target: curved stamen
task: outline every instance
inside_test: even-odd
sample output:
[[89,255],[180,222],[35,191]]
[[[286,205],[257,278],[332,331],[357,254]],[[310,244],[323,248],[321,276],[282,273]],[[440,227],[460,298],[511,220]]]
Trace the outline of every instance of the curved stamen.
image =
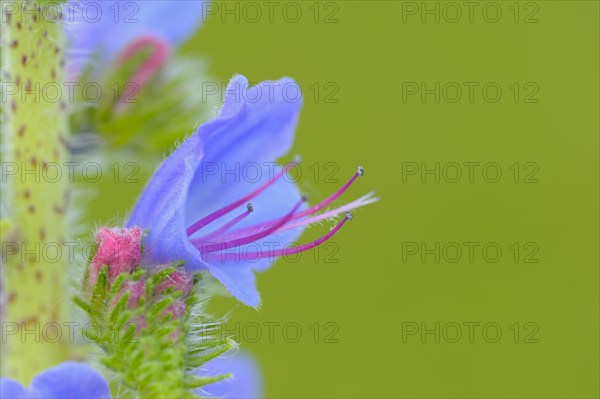
[[[315,216],[291,223],[288,223],[277,230],[275,233],[283,232],[299,228],[303,228],[319,222],[336,216],[345,212],[371,204],[375,202],[379,201],[380,197],[375,197],[375,192],[371,192],[349,203],[321,214]],[[235,232],[229,233],[219,238],[224,241],[233,239],[239,235],[243,231],[245,236],[253,232],[246,232],[247,229],[240,229]]]
[[[341,228],[348,220],[352,220],[352,214],[348,211],[345,217],[332,229],[325,235],[318,239],[308,243],[295,247],[273,250],[267,250],[244,254],[244,256],[250,259],[254,259],[274,258],[283,256],[287,256],[303,252],[311,249],[325,242],[338,232]],[[229,257],[234,259],[239,258],[239,254],[231,253],[208,254],[208,260],[213,259],[219,259],[222,261],[227,261]]]
[[380,197],[373,197],[374,191],[363,196],[352,202],[316,216],[293,223],[288,223],[277,231],[277,233],[307,226],[328,219],[344,212],[371,204],[378,201]]
[[287,165],[273,178],[252,192],[240,199],[222,208],[199,220],[187,228],[187,235],[190,236],[210,223],[232,211],[236,208],[247,202],[261,193],[280,179],[287,171],[287,170],[298,162],[292,161]]
[[200,247],[196,247],[203,253],[209,253],[221,251],[229,249],[254,242],[268,236],[288,222],[305,200],[304,196],[294,207],[293,209],[280,219],[276,224],[261,232],[253,235],[237,238],[230,241],[225,241],[218,243],[203,243]]
[[254,209],[252,204],[248,202],[247,206],[247,210],[236,217],[215,231],[204,236],[191,240],[191,243],[196,246],[203,242],[207,242],[217,237],[221,236],[231,229],[232,227],[240,222],[253,212]]
[[[313,214],[326,207],[342,195],[352,184],[358,177],[364,175],[364,168],[359,166],[356,173],[349,179],[349,181],[333,194],[331,196],[310,208],[294,215],[290,220],[296,220],[305,216]],[[248,235],[266,228],[270,228],[273,224],[278,222],[278,219],[274,219],[266,222],[235,231],[233,234],[238,235]],[[289,230],[286,227],[285,230]]]
[[352,178],[337,191],[332,195],[325,200],[321,202],[306,210],[294,215],[293,220],[295,220],[305,216],[313,214],[324,208],[341,196],[352,184],[358,177],[364,175],[364,167],[359,166],[356,173],[352,177]]

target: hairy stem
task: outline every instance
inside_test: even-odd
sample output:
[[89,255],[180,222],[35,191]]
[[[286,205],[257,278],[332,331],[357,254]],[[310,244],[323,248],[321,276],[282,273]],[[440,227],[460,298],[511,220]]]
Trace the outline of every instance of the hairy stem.
[[59,3],[23,1],[2,2],[2,74],[3,86],[2,105],[3,185],[2,189],[3,203],[7,205],[11,228],[2,238],[2,289],[3,309],[2,374],[27,384],[35,374],[67,358],[68,327],[63,310],[68,294],[64,291],[68,275],[66,268],[68,259],[65,244],[67,237],[66,211],[68,198],[67,149],[68,119],[64,80],[65,41]]

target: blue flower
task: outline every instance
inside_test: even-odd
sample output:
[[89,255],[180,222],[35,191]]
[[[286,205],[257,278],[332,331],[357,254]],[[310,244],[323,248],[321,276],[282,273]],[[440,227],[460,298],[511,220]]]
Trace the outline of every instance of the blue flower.
[[[82,363],[70,362],[64,362],[37,375],[32,381],[28,389],[16,381],[8,378],[0,378],[0,399],[106,399],[111,398],[109,386],[107,382],[99,373],[89,366]],[[243,352],[233,353],[212,360],[197,370],[195,374],[205,377],[216,376],[231,373],[233,377],[204,387],[195,391],[203,397],[217,397],[225,399],[235,399],[240,398],[249,399],[262,397],[262,378],[257,364],[251,356]]]
[[49,369],[37,375],[32,381],[28,389],[16,381],[6,378],[0,379],[0,399],[103,399],[111,397],[109,387],[107,382],[99,373],[89,366],[81,363],[71,362],[66,362]]
[[248,305],[256,307],[261,303],[255,284],[254,271],[263,271],[279,256],[293,255],[310,249],[329,239],[350,217],[350,213],[322,238],[300,246],[292,245],[304,227],[378,200],[370,193],[349,204],[318,215],[314,215],[335,201],[363,172],[361,167],[345,185],[330,197],[318,204],[308,208],[295,183],[301,170],[294,161],[284,167],[275,166],[274,161],[287,154],[291,147],[302,103],[300,88],[293,80],[286,78],[276,81],[267,81],[249,88],[247,79],[239,75],[232,79],[226,91],[223,107],[215,118],[202,125],[169,156],[153,176],[142,194],[127,223],[128,227],[138,226],[149,231],[144,243],[146,263],[162,263],[183,260],[188,270],[207,270],[216,278],[238,299]]
[[201,24],[208,1],[196,0],[144,1],[119,0],[70,0],[65,4],[64,19],[70,47],[69,54],[69,67],[75,75],[81,68],[89,63],[89,57],[94,55],[97,63],[101,66],[113,60],[119,55],[126,55],[128,51],[138,50],[141,45],[155,47],[156,54],[164,54],[164,50],[181,43],[197,30]]
[[238,352],[233,354],[227,354],[212,360],[202,367],[196,370],[195,374],[205,377],[216,376],[231,373],[233,377],[206,386],[196,390],[196,394],[202,397],[220,398],[227,399],[246,399],[263,398],[262,376],[259,367],[255,360],[250,354],[243,352]]

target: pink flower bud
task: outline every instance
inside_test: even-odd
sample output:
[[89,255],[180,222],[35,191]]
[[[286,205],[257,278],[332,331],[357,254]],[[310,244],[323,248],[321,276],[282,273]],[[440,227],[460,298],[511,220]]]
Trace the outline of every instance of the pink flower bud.
[[[186,306],[184,302],[180,300],[176,300],[163,311],[162,316],[166,316],[169,313],[173,314],[171,319],[178,319],[182,318],[185,314],[186,310]],[[173,341],[179,341],[181,335],[181,331],[179,327],[173,332],[168,337]]]
[[170,305],[166,308],[162,316],[166,316],[167,313],[171,313],[173,319],[177,319],[182,317],[185,313],[186,309],[186,306],[184,302],[180,300],[176,300]]
[[111,308],[113,308],[126,292],[129,292],[129,297],[127,305],[127,309],[132,309],[138,306],[140,302],[141,297],[145,294],[145,280],[139,280],[137,281],[129,281],[125,282],[121,288],[121,291],[114,298],[111,304]]
[[140,228],[116,228],[100,227],[96,233],[97,250],[91,264],[90,275],[90,282],[91,286],[95,285],[97,280],[98,274],[103,265],[108,265],[108,275],[110,281],[120,274],[124,272],[131,272],[140,264],[142,257],[141,249],[142,231]]
[[182,268],[176,270],[167,277],[156,286],[156,293],[158,294],[162,292],[171,287],[177,290],[182,291],[182,297],[187,297],[190,293],[193,287],[193,282],[194,278],[193,275]]
[[147,327],[147,322],[145,318],[145,316],[139,316],[134,318],[125,324],[128,328],[129,324],[131,324],[135,325],[135,328],[134,335],[136,335],[143,329]]

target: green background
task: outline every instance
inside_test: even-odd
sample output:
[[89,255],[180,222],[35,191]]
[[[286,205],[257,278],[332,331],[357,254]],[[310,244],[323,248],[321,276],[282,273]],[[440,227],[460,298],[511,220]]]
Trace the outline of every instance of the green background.
[[[264,5],[259,19],[244,3],[227,2],[232,14],[223,14],[224,3],[182,51],[204,54],[214,79],[224,83],[237,72],[255,82],[290,75],[303,87],[305,98],[294,151],[302,155],[305,167],[318,164],[319,175],[308,169],[300,185],[315,200],[324,198],[351,176],[357,165],[365,165],[366,173],[344,198],[352,199],[374,189],[383,200],[355,213],[355,217],[322,253],[303,256],[299,262],[281,261],[257,278],[264,305],[258,313],[225,297],[214,302],[213,310],[222,313],[234,307],[228,329],[239,323],[241,346],[256,355],[264,373],[267,397],[534,398],[586,398],[599,397],[598,116],[599,4],[595,1],[542,1],[517,3],[519,15],[515,16],[515,2],[476,2],[472,23],[461,1],[462,16],[454,24],[455,11],[443,2],[357,1],[319,2],[294,2],[303,13],[297,23],[284,19],[285,2],[278,2],[271,23]],[[142,185],[107,183],[90,204],[96,222],[110,220],[117,203],[123,216]],[[440,82],[439,103],[433,94],[402,97],[411,82],[431,88]],[[440,175],[407,174],[408,167],[434,168],[438,162]],[[440,10],[440,22],[429,14],[423,23],[420,12],[424,6]],[[493,103],[494,91],[481,92],[489,81],[503,89],[499,100]],[[286,336],[281,329],[291,322],[303,328],[297,343],[293,324]],[[306,241],[327,231],[327,224],[303,235]],[[439,260],[422,252],[440,243]],[[471,101],[464,81],[477,84]],[[464,162],[476,162],[471,180]],[[463,89],[462,97],[454,103],[456,84]],[[472,262],[464,245],[475,245]],[[503,12],[497,23],[491,22],[498,7]],[[270,340],[268,323],[278,323]],[[497,246],[503,251],[499,260],[493,263]],[[437,322],[439,332],[422,335],[423,329],[435,330]],[[457,163],[463,175],[454,180]],[[417,15],[403,13],[415,5]],[[503,176],[491,183],[498,168]],[[419,253],[408,254],[414,242]],[[466,323],[474,323],[472,338]],[[515,98],[515,81],[519,87],[519,99]],[[330,172],[338,184],[325,179]],[[256,323],[263,334],[256,339]],[[458,325],[463,335],[455,339]],[[456,245],[464,251],[456,257]]]

